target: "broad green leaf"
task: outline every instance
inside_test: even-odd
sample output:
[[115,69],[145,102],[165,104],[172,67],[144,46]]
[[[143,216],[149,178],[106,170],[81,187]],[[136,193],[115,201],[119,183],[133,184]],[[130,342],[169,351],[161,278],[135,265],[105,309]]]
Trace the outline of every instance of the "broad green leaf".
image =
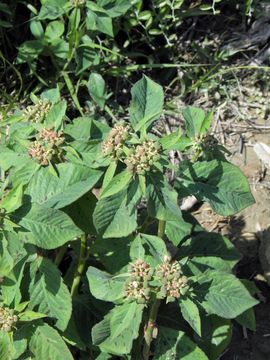
[[111,161],[110,164],[105,173],[103,181],[102,188],[105,189],[110,182],[114,176],[117,166],[117,161]]
[[135,301],[130,303],[126,303],[115,307],[103,321],[95,326],[92,331],[92,335],[94,344],[98,345],[102,351],[118,355],[125,354],[129,354],[132,348],[133,341],[138,337],[143,310],[143,305],[137,304]]
[[55,39],[59,39],[63,34],[65,29],[64,24],[63,22],[59,21],[51,21],[47,26],[45,32],[45,41],[47,42],[51,42],[55,40]]
[[58,332],[47,324],[44,323],[36,328],[36,329],[30,340],[29,347],[36,359],[43,360],[53,359],[54,360],[73,360],[73,357],[65,343]]
[[30,295],[30,301],[28,307],[29,310],[34,310],[36,309],[40,312],[56,320],[56,327],[63,331],[65,330],[70,319],[72,310],[71,297],[67,287],[64,283],[59,270],[57,268],[49,259],[43,258],[40,263],[34,264],[36,272],[31,281],[29,289]]
[[42,318],[47,317],[47,315],[42,313],[36,312],[29,310],[28,310],[21,313],[20,312],[19,317],[20,321],[24,321],[25,322],[31,321]]
[[53,105],[49,111],[49,112],[44,121],[44,125],[49,127],[54,126],[56,131],[60,130],[63,124],[63,119],[64,119],[67,107],[67,104],[65,100],[62,100]]
[[56,166],[59,177],[54,176],[53,174],[49,172],[48,168],[44,167],[39,170],[31,180],[25,192],[31,196],[31,201],[38,204],[57,209],[62,208],[72,203],[83,196],[86,193],[93,188],[103,173],[98,170],[94,170],[87,167],[68,163],[63,163]]
[[14,349],[13,348],[9,334],[3,331],[0,331],[0,359],[3,360],[12,360],[13,358],[12,354]]
[[41,22],[36,20],[37,19],[33,18],[30,23],[30,28],[31,32],[36,39],[38,40],[42,40],[44,36],[44,30]]
[[130,106],[130,120],[133,127],[137,131],[144,127],[150,126],[153,121],[157,120],[160,115],[162,111],[164,98],[163,90],[161,86],[153,81],[146,76],[142,76],[144,77],[136,83],[133,87],[131,91],[132,96],[132,100]]
[[141,196],[139,187],[135,188],[136,184],[131,184],[130,191],[122,191],[114,195],[105,198],[98,201],[98,203],[94,212],[94,224],[97,230],[97,232],[105,238],[116,238],[125,237],[129,235],[136,230],[137,226],[137,211],[136,206],[139,201]]
[[103,199],[110,196],[114,195],[118,193],[127,187],[131,180],[133,176],[131,172],[126,169],[118,174],[110,181],[102,192],[100,198]]
[[28,261],[28,257],[27,255],[21,259],[17,262],[16,263],[11,271],[4,277],[4,281],[1,285],[1,289],[2,295],[3,300],[6,305],[11,305],[12,303],[15,307],[21,302],[22,298],[21,290],[20,288],[24,273],[26,262]]
[[40,98],[44,100],[48,100],[50,103],[55,104],[59,102],[60,102],[61,98],[60,90],[58,84],[55,88],[51,88],[42,92],[42,95],[41,93]]
[[22,205],[23,191],[23,184],[21,184],[16,187],[13,187],[8,194],[3,200],[1,205],[6,211],[8,213],[12,212],[16,210]]
[[87,85],[89,93],[93,100],[98,104],[101,109],[104,109],[105,103],[107,98],[105,81],[101,75],[97,73],[91,73]]
[[100,121],[96,121],[89,117],[80,117],[75,119],[72,123],[67,125],[65,129],[65,133],[71,136],[75,140],[79,141],[86,142],[91,139],[93,140],[95,139],[100,141],[106,138],[111,129],[108,125],[105,124]]
[[44,20],[46,19],[53,20],[57,18],[58,18],[65,13],[68,2],[65,0],[47,0],[43,2],[39,13],[37,18],[40,20]]
[[164,261],[165,256],[168,256],[168,252],[164,240],[156,236],[144,234],[140,234],[141,238],[143,241],[143,245],[146,250],[145,260],[146,259],[147,261],[148,257],[147,255],[151,255],[155,260],[158,264],[163,263]]
[[[130,254],[129,256],[130,248],[130,244],[132,237],[132,235],[128,237],[105,239],[101,237],[98,237],[93,245],[93,252],[99,254],[99,259],[104,267],[108,272],[113,274],[117,273],[130,262]],[[117,261],[114,259],[117,258]]]
[[12,269],[14,265],[13,259],[9,251],[8,247],[8,243],[6,238],[5,238],[3,233],[0,233],[0,277],[3,277],[7,275]]
[[17,153],[14,151],[4,146],[0,145],[0,167],[5,171],[11,168],[12,167],[17,167],[17,168],[21,167],[25,164],[33,163],[32,162],[32,161],[28,155],[26,154]]
[[182,246],[183,243],[188,240],[193,232],[195,233],[201,231],[202,231],[202,229],[197,220],[190,214],[185,211],[181,211],[181,217],[180,217],[176,220],[171,221],[169,220],[166,221],[166,227],[165,232],[170,241],[176,246]]
[[203,315],[202,318],[202,337],[196,337],[196,341],[198,344],[208,356],[209,360],[217,360],[223,353],[231,342],[232,332],[232,324],[230,320],[224,319],[214,315]]
[[201,320],[199,310],[196,304],[189,298],[185,296],[186,297],[181,297],[179,303],[183,317],[189,324],[196,333],[200,336],[201,336]]
[[28,40],[30,41],[26,41],[21,45],[20,46],[18,50],[17,61],[18,64],[25,63],[25,62],[30,63],[36,59],[40,55],[44,48],[44,44],[43,41],[39,40]]
[[20,325],[13,334],[14,354],[14,359],[20,359],[27,360],[22,356],[21,356],[27,349],[28,340],[30,339],[33,334],[35,330],[35,326],[31,322],[27,322],[25,323]]
[[179,129],[169,134],[162,137],[159,141],[159,142],[161,145],[163,150],[174,150],[181,138],[182,133],[181,129]]
[[87,347],[92,346],[91,333],[90,329],[96,318],[96,313],[94,313],[92,304],[88,293],[83,295],[79,295],[73,298],[72,311],[72,316],[69,322],[68,326],[63,335],[65,340],[77,347],[85,351]]
[[208,314],[215,314],[226,319],[231,319],[236,317],[248,309],[258,304],[258,301],[252,297],[246,287],[233,275],[216,271],[208,271],[204,274],[200,275],[197,279],[193,289],[197,297],[196,299],[204,308]]
[[192,257],[191,259],[187,259],[186,258],[187,262],[185,265],[185,271],[189,270],[190,271],[192,275],[198,275],[205,272],[207,270],[217,270],[221,272],[224,272],[231,273],[232,271],[230,264],[221,258],[217,257],[207,256],[205,257]]
[[108,0],[98,0],[97,3],[98,5],[103,7],[106,12],[107,12],[109,16],[113,18],[118,17],[126,13],[128,9],[132,7],[132,2],[128,0],[106,1]]
[[105,272],[93,267],[89,267],[87,272],[87,276],[91,292],[97,299],[112,302],[116,302],[122,299],[124,295],[124,289],[127,278],[126,276],[113,276]]
[[12,215],[12,220],[23,228],[21,234],[26,242],[34,244],[45,249],[54,249],[79,236],[82,232],[72,221],[69,216],[60,210],[52,209],[36,204],[26,204],[14,213]]
[[180,194],[182,190],[186,192],[186,195],[194,195],[197,199],[209,202],[209,203],[217,213],[225,216],[232,215],[242,210],[255,202],[250,190],[249,184],[246,178],[238,167],[225,161],[211,160],[213,161],[206,162],[208,161],[198,162],[194,164],[188,163],[178,179],[180,186]]
[[204,231],[200,231],[193,234],[185,243],[181,245],[180,249],[179,254],[181,258],[188,257],[191,259],[195,257],[197,261],[201,258],[206,259],[209,257],[216,257],[220,258],[224,260],[229,264],[231,268],[240,260],[240,255],[239,253],[229,239],[222,235],[217,233],[211,233]]
[[252,331],[256,331],[256,320],[255,313],[253,308],[250,308],[238,316],[237,316],[235,320],[241,325],[247,328]]
[[187,132],[187,135],[190,137],[195,138],[202,134],[206,133],[209,128],[211,123],[212,117],[210,114],[206,116],[205,112],[202,109],[189,106],[182,112],[185,120]]
[[72,220],[77,227],[81,229],[84,233],[94,235],[96,234],[96,230],[93,223],[93,214],[97,202],[97,198],[93,194],[92,192],[88,192],[82,197],[63,209],[64,212],[69,215]]
[[168,184],[166,180],[157,175],[153,176],[150,177],[150,181],[147,187],[146,197],[148,200],[148,211],[150,216],[157,219],[161,220],[170,221],[175,220],[182,219],[182,214],[177,200],[178,196],[177,192]]
[[156,346],[155,354],[152,360],[205,360],[209,360],[205,354],[184,332],[164,327],[159,327],[159,331]]
[[[114,36],[113,29],[112,19],[107,15],[105,11],[99,8],[100,9],[94,9],[94,11],[92,10],[93,6],[92,9],[88,9],[87,12],[86,21],[86,25],[88,30],[97,31],[108,35],[112,37]],[[90,4],[88,0],[87,3],[88,8]],[[91,3],[94,4],[92,1]]]

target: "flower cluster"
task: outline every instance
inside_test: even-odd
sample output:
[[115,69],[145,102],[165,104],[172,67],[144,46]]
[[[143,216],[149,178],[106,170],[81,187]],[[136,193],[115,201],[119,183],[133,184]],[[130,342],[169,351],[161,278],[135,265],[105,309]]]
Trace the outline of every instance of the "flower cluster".
[[125,160],[128,170],[129,170],[135,174],[143,175],[150,170],[151,166],[160,159],[160,153],[159,155],[160,146],[157,142],[151,139],[148,139],[140,145],[137,145],[136,148],[132,149],[128,156]]
[[36,104],[32,105],[29,106],[24,109],[23,113],[24,119],[25,117],[28,121],[31,120],[35,122],[42,122],[44,119],[48,114],[52,106],[52,104],[47,100],[41,100],[40,98]]
[[125,141],[128,138],[129,134],[129,126],[124,123],[124,122],[121,121],[116,123],[110,132],[108,138],[102,142],[102,150],[105,155],[110,155],[114,158],[118,158],[122,153],[122,149]]
[[153,272],[149,264],[148,264],[142,260],[138,259],[134,264],[131,264],[129,271],[130,277],[126,285],[125,291],[125,295],[127,299],[136,301],[139,303],[146,303],[150,298],[150,292],[151,290],[149,286],[149,282],[153,274]]
[[62,156],[62,151],[61,146],[65,140],[62,132],[57,132],[51,129],[42,129],[37,136],[37,140],[32,143],[28,151],[29,155],[33,158],[37,160],[41,165],[46,166],[53,160],[60,161]]
[[139,259],[135,263],[131,264],[129,270],[130,276],[126,284],[125,293],[125,297],[130,300],[136,301],[139,303],[147,303],[151,296],[151,291],[158,294],[156,295],[161,299],[166,298],[168,302],[178,299],[188,290],[188,281],[187,277],[183,275],[181,265],[176,261],[171,261],[170,258],[166,258],[162,264],[160,265],[153,271],[149,264]]
[[6,307],[0,307],[0,330],[7,332],[11,331],[14,326],[18,320],[18,319],[17,315],[14,315],[14,311],[13,310]]
[[172,301],[181,297],[185,292],[188,288],[188,281],[187,277],[183,275],[182,270],[180,264],[176,261],[170,261],[170,259],[165,259],[165,262],[157,268],[156,273],[157,277],[161,280],[162,284],[160,291],[160,295],[167,298],[167,302]]

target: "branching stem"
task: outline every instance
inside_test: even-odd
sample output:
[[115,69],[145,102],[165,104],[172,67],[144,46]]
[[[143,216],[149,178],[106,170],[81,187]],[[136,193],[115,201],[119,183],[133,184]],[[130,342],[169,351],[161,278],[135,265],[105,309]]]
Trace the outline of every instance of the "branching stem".
[[[148,322],[146,326],[144,338],[145,338],[145,342],[143,350],[143,358],[144,360],[148,360],[150,355],[151,344],[153,339],[153,333],[156,326],[156,321],[160,304],[160,300],[155,298],[151,306],[150,311]],[[163,220],[159,220],[158,227],[158,236],[163,239],[165,232],[166,222]]]
[[82,275],[85,268],[86,262],[89,255],[89,253],[87,247],[87,235],[85,234],[84,233],[81,237],[81,244],[80,251],[79,260],[77,268],[73,281],[71,289],[71,295],[72,297],[76,295],[77,295],[79,287],[81,280]]

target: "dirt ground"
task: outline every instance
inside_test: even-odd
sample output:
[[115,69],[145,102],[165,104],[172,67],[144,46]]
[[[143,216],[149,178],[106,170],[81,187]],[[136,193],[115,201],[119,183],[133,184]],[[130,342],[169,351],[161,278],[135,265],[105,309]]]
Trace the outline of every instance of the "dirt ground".
[[264,167],[254,151],[253,146],[255,143],[262,142],[270,146],[270,129],[265,128],[259,131],[253,129],[251,132],[247,127],[241,135],[242,140],[244,137],[244,143],[240,151],[239,142],[235,141],[233,146],[230,149],[233,154],[231,161],[240,166],[248,178],[256,201],[254,205],[234,217],[226,218],[214,214],[210,208],[206,204],[194,213],[199,220],[208,230],[222,233],[230,238],[242,255],[242,258],[236,269],[236,273],[238,277],[254,280],[260,292],[259,295],[260,304],[255,307],[257,327],[255,332],[250,331],[235,323],[234,326],[232,342],[229,349],[221,356],[221,360],[270,360],[270,170]]

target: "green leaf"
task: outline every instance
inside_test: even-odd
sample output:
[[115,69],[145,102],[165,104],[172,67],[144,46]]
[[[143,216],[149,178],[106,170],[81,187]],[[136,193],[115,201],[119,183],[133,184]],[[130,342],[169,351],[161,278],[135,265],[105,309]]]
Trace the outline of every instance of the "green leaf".
[[249,184],[246,178],[238,167],[227,162],[223,161],[211,160],[213,161],[206,162],[208,161],[198,162],[194,164],[188,163],[178,179],[180,186],[179,192],[181,193],[181,189],[187,192],[185,194],[193,195],[200,200],[209,202],[209,203],[217,213],[225,216],[232,215],[242,210],[255,202],[250,190]]
[[253,308],[250,308],[238,316],[237,316],[235,320],[241,325],[248,328],[248,329],[252,331],[256,331],[256,320],[255,313]]
[[105,104],[107,97],[105,81],[101,75],[97,73],[91,73],[89,77],[89,79],[87,85],[89,93],[92,98],[98,105],[101,109],[104,109]]
[[53,20],[57,18],[58,18],[65,13],[68,2],[65,0],[46,0],[46,2],[44,1],[42,5],[39,13],[37,18],[40,20],[44,20],[46,19]]
[[63,119],[64,119],[67,107],[67,104],[65,100],[62,100],[53,105],[50,110],[48,114],[45,119],[44,124],[49,127],[53,125],[54,126],[56,131],[60,130],[63,124]]
[[8,246],[8,242],[3,233],[0,233],[0,277],[3,277],[7,275],[12,269],[14,264],[13,259],[10,253],[9,252]]
[[[88,11],[87,9],[86,25],[88,30],[97,31],[108,35],[112,37],[114,36],[113,29],[112,19],[108,16],[104,10],[99,8],[93,10],[89,8]],[[90,3],[94,4],[94,6],[96,6],[93,2],[87,1],[87,6],[89,7]]]
[[157,264],[163,263],[164,261],[165,256],[168,256],[168,252],[164,240],[156,236],[144,234],[140,234],[142,241],[143,239],[143,245],[145,249],[146,247],[146,253],[145,258],[147,261],[147,254],[149,254],[155,259]]
[[35,273],[31,281],[29,289],[30,295],[30,301],[28,307],[31,310],[36,309],[43,314],[45,314],[54,319],[56,319],[56,327],[63,331],[66,329],[71,315],[72,310],[71,297],[67,287],[64,283],[59,270],[57,268],[49,259],[44,258],[40,261],[39,259],[33,264]]
[[193,234],[185,243],[181,245],[180,249],[179,254],[181,258],[188,257],[191,259],[194,257],[197,262],[199,258],[206,259],[209,257],[217,257],[222,259],[228,263],[231,268],[240,260],[240,255],[239,253],[229,239],[222,235],[217,233],[211,233],[204,231],[200,231]]
[[47,26],[45,32],[45,41],[48,42],[52,42],[55,40],[60,38],[63,34],[65,29],[64,24],[63,22],[59,21],[51,21]]
[[146,76],[145,76],[136,83],[133,87],[131,91],[132,95],[132,100],[130,106],[130,120],[133,127],[136,131],[140,130],[143,127],[149,127],[153,121],[157,120],[160,115],[162,111],[164,98],[163,90],[161,86],[156,83]]
[[114,176],[117,166],[117,161],[111,161],[110,164],[105,173],[103,181],[102,188],[105,189],[110,182]]
[[157,341],[155,354],[152,360],[204,360],[208,360],[207,356],[204,353],[184,332],[175,330],[169,328],[163,327],[159,327],[159,331]]
[[96,230],[93,223],[93,214],[97,202],[97,198],[90,192],[89,192],[73,203],[63,209],[66,214],[68,214],[77,227],[81,229],[84,233],[94,235],[96,234]]
[[36,20],[37,19],[33,18],[30,23],[30,28],[33,35],[37,40],[42,40],[44,36],[44,31],[41,22]]
[[65,343],[62,339],[58,332],[45,323],[37,327],[33,335],[30,340],[29,347],[36,359],[43,360],[53,359],[54,360],[73,360],[73,357]]
[[226,319],[231,319],[236,317],[248,309],[258,304],[257,300],[251,296],[249,292],[239,279],[238,279],[233,275],[216,271],[208,271],[204,274],[200,275],[197,279],[193,289],[197,297],[197,300],[204,308],[208,314],[215,314]]
[[204,111],[202,109],[196,108],[189,106],[182,112],[185,120],[187,132],[187,135],[190,137],[195,138],[202,134],[205,134],[208,130],[211,124],[212,118],[213,117],[211,113],[210,114],[206,116]]
[[217,360],[223,353],[229,345],[231,341],[232,333],[232,324],[230,320],[224,319],[214,315],[204,315],[202,318],[202,337],[196,337],[196,341],[198,344],[208,356],[210,360]]
[[13,187],[8,194],[3,200],[1,206],[5,209],[7,213],[10,213],[16,210],[22,205],[23,191],[23,184],[21,184],[16,187]]
[[6,171],[12,167],[17,167],[17,168],[21,167],[25,164],[33,163],[32,162],[32,161],[28,155],[14,152],[14,151],[4,146],[0,146],[0,155],[1,153],[0,160],[0,167],[4,170]]
[[97,230],[97,232],[105,238],[118,238],[125,237],[129,235],[136,230],[137,226],[137,211],[136,206],[140,199],[140,193],[139,188],[135,189],[131,188],[128,196],[126,191],[122,191],[114,195],[107,197],[103,199],[99,200],[93,215],[94,219],[94,224]]
[[124,289],[126,281],[126,276],[113,276],[105,272],[93,267],[89,267],[87,272],[87,276],[91,292],[97,299],[112,302],[116,302],[122,299],[124,295]]
[[42,313],[36,312],[29,310],[19,314],[19,320],[22,321],[26,322],[31,321],[42,318],[47,317],[47,315]]
[[30,63],[36,59],[40,55],[44,48],[44,44],[43,41],[39,40],[28,40],[30,41],[26,41],[18,48],[17,63],[19,64],[27,62]]
[[200,336],[201,336],[201,320],[199,310],[197,306],[190,298],[186,297],[181,297],[179,303],[183,317],[189,324],[196,333]]
[[118,193],[127,187],[131,180],[133,176],[131,172],[126,169],[115,176],[112,179],[102,192],[100,198],[101,199],[114,195]]
[[0,331],[0,359],[3,360],[12,360],[13,358],[12,354],[13,352],[13,348],[9,334],[3,331]]
[[148,200],[148,211],[150,216],[157,219],[167,221],[177,220],[182,219],[182,214],[180,208],[178,204],[178,195],[176,191],[167,183],[167,181],[160,176],[156,175],[155,176],[151,175],[149,178],[151,182],[150,181],[147,187],[146,197]]
[[31,201],[38,204],[57,209],[62,208],[72,203],[81,197],[94,187],[102,175],[102,172],[98,170],[94,170],[87,167],[68,163],[63,163],[55,166],[60,177],[55,176],[49,172],[48,168],[44,167],[39,170],[31,180],[25,192],[31,196]]
[[11,219],[16,223],[25,229],[20,233],[24,238],[26,242],[34,244],[45,249],[54,249],[60,246],[82,234],[82,232],[65,213],[59,210],[47,208],[47,207],[36,204],[26,204],[14,213],[12,215]]
[[103,321],[92,328],[92,336],[94,344],[98,345],[102,351],[118,355],[127,354],[131,351],[133,342],[138,336],[144,306],[136,303],[137,302],[131,302],[115,307]]
[[169,134],[162,137],[159,141],[161,145],[163,150],[171,150],[175,149],[176,145],[180,141],[182,133],[181,129],[179,129]]

